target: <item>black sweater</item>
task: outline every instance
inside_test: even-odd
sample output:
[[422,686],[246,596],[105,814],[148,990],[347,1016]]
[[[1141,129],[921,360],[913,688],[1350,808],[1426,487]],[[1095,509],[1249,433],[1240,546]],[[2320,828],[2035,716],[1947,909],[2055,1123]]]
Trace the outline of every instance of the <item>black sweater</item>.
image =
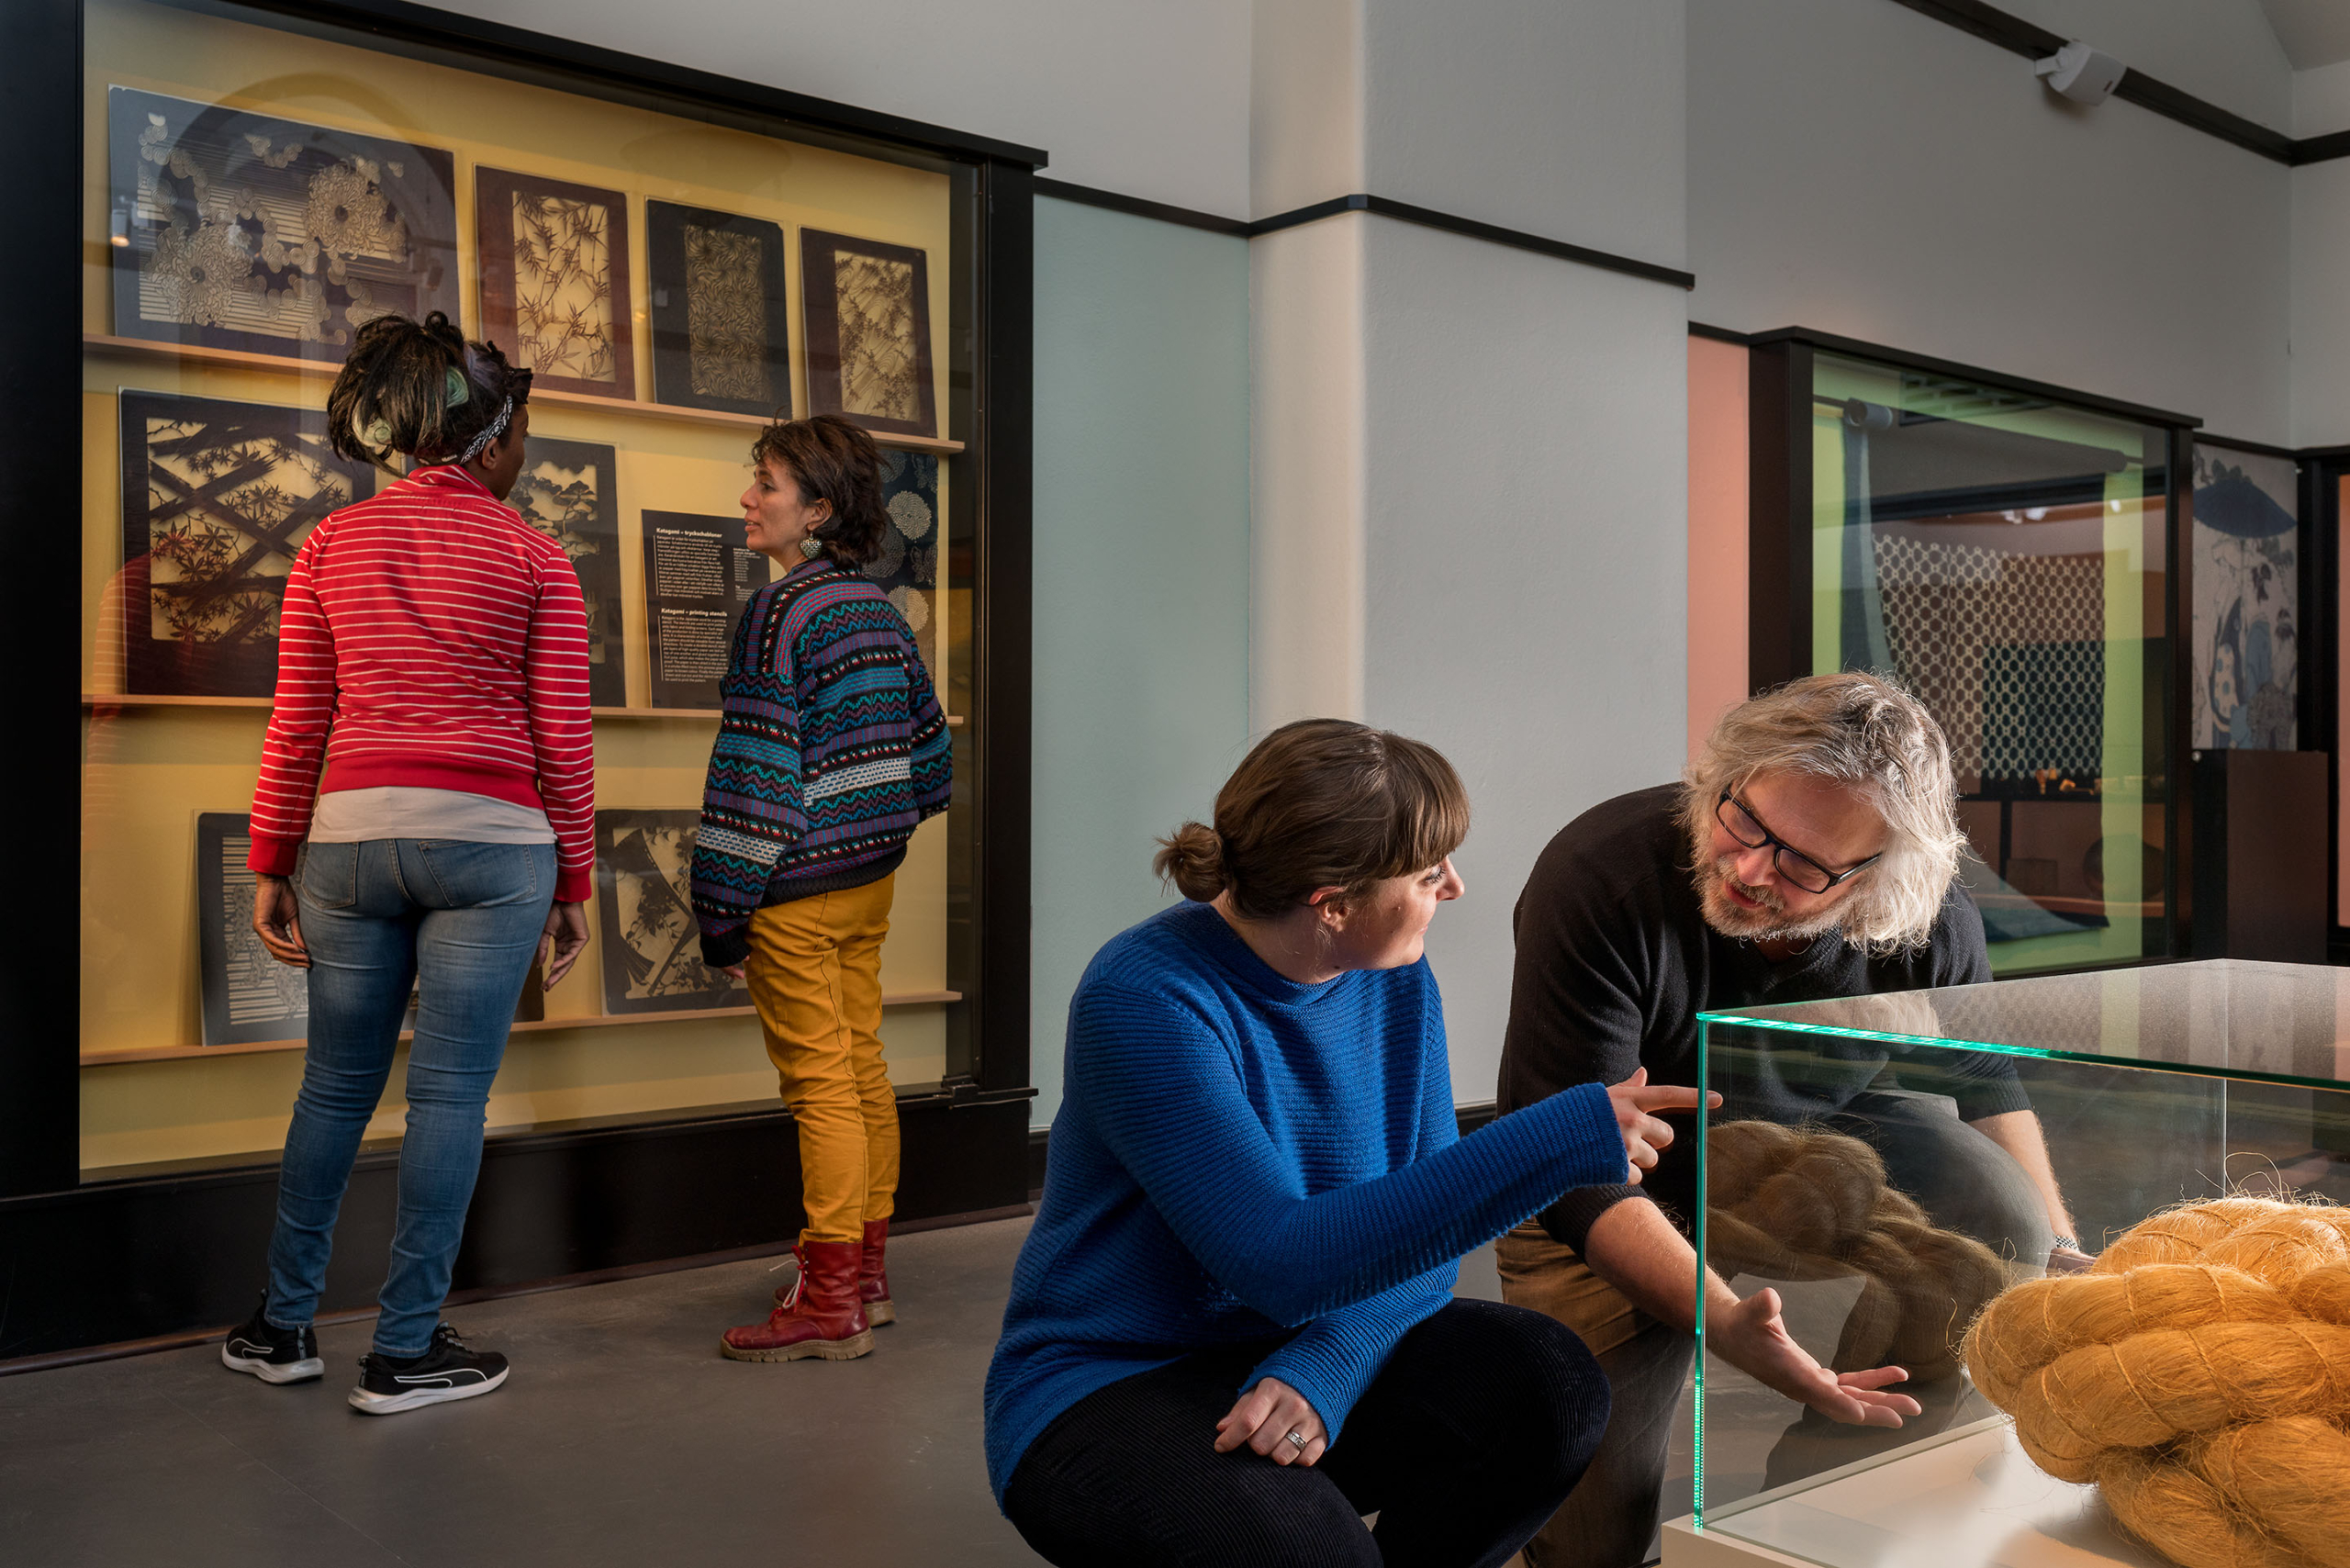
[[[1721,935],[1704,923],[1679,813],[1680,787],[1664,785],[1608,800],[1567,824],[1541,854],[1515,909],[1516,965],[1496,1099],[1504,1114],[1581,1082],[1617,1083],[1644,1065],[1653,1084],[1695,1084],[1700,1011],[1975,983],[1991,980],[1981,915],[1954,881],[1925,947],[1872,958],[1832,933],[1785,963],[1769,962],[1752,944]],[[1741,1078],[1727,1114],[1793,1123],[1831,1113],[1877,1079],[1890,1058],[1884,1042],[1837,1040],[1833,1073]],[[1628,1197],[1651,1198],[1685,1227],[1695,1204],[1693,1117],[1675,1115],[1680,1136],[1639,1184],[1572,1190],[1539,1216],[1551,1236],[1580,1252],[1598,1215]],[[1987,1053],[1938,1052],[1906,1063],[1907,1086],[1952,1095],[1967,1121],[2030,1106],[2009,1058]]]

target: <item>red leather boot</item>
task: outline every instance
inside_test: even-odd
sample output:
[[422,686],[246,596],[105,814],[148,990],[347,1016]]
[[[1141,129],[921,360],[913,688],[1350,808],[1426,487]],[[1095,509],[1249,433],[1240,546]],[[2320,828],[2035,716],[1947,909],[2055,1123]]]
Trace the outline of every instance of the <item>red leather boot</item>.
[[895,1316],[886,1271],[885,1247],[889,1221],[885,1219],[866,1222],[864,1226],[858,1287],[859,1299],[869,1322],[876,1326],[893,1322]]
[[838,1361],[858,1358],[872,1350],[871,1328],[857,1294],[861,1244],[808,1241],[794,1249],[800,1262],[799,1278],[765,1323],[730,1328],[722,1338],[722,1352],[729,1359],[749,1361],[779,1361],[812,1357]]
[[[865,1222],[857,1293],[869,1324],[875,1327],[894,1322],[895,1316],[886,1272],[885,1253],[888,1219]],[[788,1303],[797,1284],[778,1287],[774,1297],[779,1305]]]

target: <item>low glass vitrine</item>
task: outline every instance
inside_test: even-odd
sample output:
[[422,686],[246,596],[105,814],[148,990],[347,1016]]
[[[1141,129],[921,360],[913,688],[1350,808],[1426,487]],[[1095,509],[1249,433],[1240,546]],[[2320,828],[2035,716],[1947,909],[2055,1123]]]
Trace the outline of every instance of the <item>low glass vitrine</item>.
[[2350,969],[2221,960],[2036,979],[1704,1014],[1702,1078],[1723,1102],[1702,1118],[1700,1251],[1740,1297],[1776,1290],[1786,1331],[1821,1364],[1842,1373],[1900,1364],[1920,1409],[1897,1429],[1836,1423],[1788,1396],[1736,1324],[1704,1321],[1694,1397],[1695,1513],[1665,1527],[1665,1568],[1760,1562],[1880,1568],[2323,1562],[2350,1534],[2350,1484],[2329,1490],[2292,1481],[2311,1452],[2350,1460]]

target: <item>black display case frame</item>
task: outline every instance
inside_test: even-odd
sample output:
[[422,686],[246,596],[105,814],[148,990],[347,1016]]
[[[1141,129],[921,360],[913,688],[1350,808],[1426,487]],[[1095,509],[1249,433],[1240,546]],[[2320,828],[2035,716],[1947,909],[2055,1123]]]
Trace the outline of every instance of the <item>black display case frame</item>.
[[[906,1152],[898,1214],[906,1224],[1021,1211],[1026,1203],[1030,1063],[1030,688],[1034,175],[1044,151],[395,0],[166,0],[171,4],[947,173],[953,185],[951,255],[969,274],[952,293],[947,428],[967,443],[946,462],[972,521],[944,573],[968,582],[973,595],[968,667],[955,672],[957,805],[948,852],[964,886],[950,892],[949,963],[965,993],[949,1010],[946,1076],[900,1092]],[[0,622],[0,644],[34,689],[11,774],[21,821],[49,824],[19,840],[26,887],[43,890],[0,912],[0,1370],[39,1364],[98,1345],[170,1341],[234,1322],[249,1312],[274,1212],[277,1162],[247,1159],[117,1172],[85,1182],[78,1165],[77,994],[58,949],[80,876],[78,819],[81,745],[40,739],[78,657],[77,634],[27,613]],[[780,1106],[753,1104],[544,1126],[489,1139],[453,1287],[475,1298],[555,1280],[669,1267],[683,1259],[778,1249],[798,1233],[797,1129]],[[0,311],[1,520],[24,583],[75,571],[80,498],[80,388],[83,348],[78,311]],[[84,15],[79,0],[19,0],[0,9],[0,130],[20,147],[53,144],[56,127],[82,124]],[[49,157],[17,165],[17,237],[0,252],[0,298],[78,299],[84,263],[80,159]],[[323,1310],[358,1310],[374,1296],[388,1237],[396,1150],[369,1150],[354,1173]]]

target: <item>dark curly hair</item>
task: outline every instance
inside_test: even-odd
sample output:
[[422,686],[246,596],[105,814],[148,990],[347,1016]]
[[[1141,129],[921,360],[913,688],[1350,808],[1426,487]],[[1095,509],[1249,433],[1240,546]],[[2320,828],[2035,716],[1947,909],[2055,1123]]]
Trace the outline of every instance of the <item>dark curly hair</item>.
[[532,373],[511,366],[495,345],[466,341],[442,312],[433,311],[421,322],[392,313],[364,323],[328,397],[329,436],[338,455],[386,465],[392,453],[408,454],[422,463],[453,462],[497,418],[509,397],[518,408],[526,402]]
[[834,565],[856,571],[878,555],[888,519],[881,497],[878,449],[863,429],[837,415],[824,414],[800,420],[780,420],[767,427],[755,443],[751,456],[755,465],[771,461],[796,481],[803,506],[822,499],[831,502],[832,515],[812,532]]

